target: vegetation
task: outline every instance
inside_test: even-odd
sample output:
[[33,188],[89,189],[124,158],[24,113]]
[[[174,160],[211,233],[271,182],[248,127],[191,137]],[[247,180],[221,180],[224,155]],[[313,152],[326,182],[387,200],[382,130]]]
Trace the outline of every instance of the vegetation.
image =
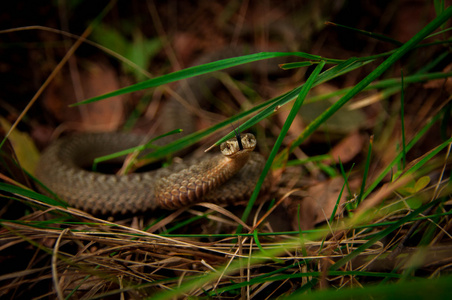
[[[389,36],[329,23],[334,30],[343,30],[354,37],[391,45],[391,49],[366,55],[343,53],[337,58],[306,51],[268,51],[213,62],[172,72],[161,65],[161,75],[152,76],[143,70],[169,43],[165,35],[157,39],[146,39],[138,33],[132,34],[133,45],[153,55],[144,57],[128,48],[119,31],[110,29],[108,15],[121,5],[111,1],[79,37],[65,31],[57,33],[73,39],[65,54],[5,134],[11,141],[19,161],[6,138],[2,142],[2,167],[0,189],[4,205],[0,215],[0,257],[3,273],[0,277],[0,295],[11,298],[21,297],[96,298],[118,297],[164,299],[181,298],[286,298],[290,299],[409,298],[447,298],[451,282],[452,237],[450,211],[452,190],[450,149],[452,141],[450,87],[450,25],[452,8],[434,0],[435,15],[404,43]],[[20,122],[35,126],[37,119],[31,108],[81,46],[86,44],[90,31],[104,47],[94,44],[100,52],[112,55],[118,69],[139,82],[71,105],[73,109],[94,103],[105,103],[104,99],[133,95],[134,110],[122,124],[126,129],[144,117],[147,104],[156,100],[162,85],[256,61],[280,57],[286,62],[281,65],[291,76],[273,84],[278,94],[260,100],[257,88],[245,80],[231,79],[232,87],[256,102],[243,104],[239,111],[204,129],[153,150],[151,160],[158,160],[224,132],[233,124],[240,124],[239,131],[255,130],[268,160],[254,193],[242,210],[210,204],[202,204],[174,212],[162,211],[136,216],[93,216],[33,191],[33,176],[18,165],[22,162],[19,149],[29,147],[18,133]],[[258,194],[264,179],[271,172],[276,183],[269,195]],[[148,4],[158,32],[157,7]],[[239,11],[240,1],[233,1],[237,6],[223,4],[225,10]],[[327,104],[317,115],[303,115],[317,107]],[[18,34],[22,28],[0,31],[1,35]],[[49,32],[49,28],[27,28],[34,33]],[[118,41],[119,50],[108,44],[107,37]],[[214,144],[233,136],[232,130]],[[269,198],[265,204],[257,200]]]

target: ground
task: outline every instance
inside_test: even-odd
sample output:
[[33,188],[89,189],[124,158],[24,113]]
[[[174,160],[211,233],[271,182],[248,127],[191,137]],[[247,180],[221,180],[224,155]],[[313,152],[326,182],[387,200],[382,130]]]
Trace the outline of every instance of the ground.
[[[451,238],[450,201],[451,86],[450,81],[450,13],[437,1],[318,1],[187,1],[98,1],[9,3],[0,9],[1,130],[10,139],[2,144],[0,234],[0,295],[6,298],[76,298],[157,297],[264,298],[309,296],[346,298],[362,294],[406,296],[417,281],[418,297],[443,298],[450,283]],[[230,131],[230,124],[244,126],[254,107],[268,107],[258,112],[250,130],[257,135],[259,152],[271,160],[272,189],[261,193],[251,212],[244,203],[233,206],[203,204],[174,212],[162,210],[131,215],[99,216],[65,207],[38,193],[32,175],[41,151],[60,136],[93,131],[122,131],[161,134],[162,110],[179,86],[178,82],[118,95],[92,104],[73,107],[69,105],[192,66],[202,58],[229,48],[282,53],[292,51],[303,52],[277,59],[288,70],[268,73],[241,72],[240,76],[215,75],[223,85],[210,91],[210,104],[192,108],[196,112],[198,129],[214,128],[212,136],[202,132],[193,139],[195,156]],[[320,84],[315,81],[299,110],[294,108],[302,86],[307,89],[319,71]],[[416,48],[402,49],[418,37],[422,47]],[[440,34],[426,38],[428,29]],[[248,117],[234,119],[242,113]]]

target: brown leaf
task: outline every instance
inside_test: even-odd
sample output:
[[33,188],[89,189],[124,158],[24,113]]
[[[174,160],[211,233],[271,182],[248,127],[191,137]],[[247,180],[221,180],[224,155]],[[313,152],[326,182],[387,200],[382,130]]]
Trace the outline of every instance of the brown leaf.
[[[452,80],[449,76],[449,78],[444,78],[431,80],[425,83],[424,86],[425,88],[434,89],[440,89],[445,88],[448,93],[452,95]],[[452,68],[452,64],[448,64],[443,70],[444,73],[450,72]]]
[[[335,177],[327,181],[321,182],[310,187],[307,191],[307,195],[303,198],[299,204],[301,205],[300,210],[300,216],[299,221],[295,224],[297,229],[299,223],[302,230],[312,229],[317,224],[325,221],[329,219],[335,206],[344,182],[343,178],[339,177]],[[340,205],[345,202],[347,194],[345,189],[340,200]],[[337,212],[338,213],[342,212],[339,205]]]
[[[14,150],[16,156],[22,167],[28,172],[33,173],[38,161],[39,157],[39,152],[28,133],[20,131],[16,129],[12,131],[8,138]],[[0,126],[3,132],[9,132],[11,125],[5,118],[0,118]]]
[[346,163],[353,159],[356,155],[360,153],[362,149],[364,141],[364,137],[357,131],[353,131],[332,149],[330,153],[334,162],[339,163],[339,158],[342,163]]
[[74,122],[78,130],[85,131],[108,131],[115,130],[122,123],[124,118],[123,107],[123,97],[119,96],[74,108],[70,108],[69,105],[75,103],[78,95],[81,100],[107,93],[120,88],[119,80],[113,68],[102,62],[97,62],[93,63],[86,63],[87,68],[79,71],[76,75],[79,79],[79,84],[74,88],[71,82],[71,77],[67,74],[63,74],[60,80],[53,82],[45,96],[44,101],[45,107],[61,122],[70,124]]

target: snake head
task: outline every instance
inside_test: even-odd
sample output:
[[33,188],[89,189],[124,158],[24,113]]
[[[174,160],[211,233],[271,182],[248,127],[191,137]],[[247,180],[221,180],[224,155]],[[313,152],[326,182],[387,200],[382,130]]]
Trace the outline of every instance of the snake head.
[[221,152],[224,156],[231,157],[231,158],[240,153],[253,151],[257,143],[256,139],[254,135],[250,133],[248,133],[240,135],[240,143],[238,139],[239,138],[233,138],[226,141],[221,144],[220,147]]

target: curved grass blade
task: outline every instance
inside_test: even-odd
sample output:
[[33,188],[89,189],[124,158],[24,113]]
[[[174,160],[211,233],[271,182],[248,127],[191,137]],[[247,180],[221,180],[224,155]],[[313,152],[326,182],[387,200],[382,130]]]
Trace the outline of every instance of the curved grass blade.
[[[398,162],[400,162],[404,154],[401,150],[398,155],[394,158],[392,162],[387,165],[385,169],[380,173],[371,185],[370,184],[363,195],[363,198],[366,198],[380,183],[383,179],[392,169]],[[439,113],[431,119],[413,138],[406,146],[404,150],[408,152],[428,131],[440,118],[440,113]]]
[[[418,279],[414,281],[407,281],[402,283],[361,287],[357,288],[333,289],[321,290],[314,293],[303,294],[295,293],[284,299],[289,300],[301,299],[314,300],[321,300],[325,299],[332,300],[361,299],[439,299],[446,299],[450,297],[450,287],[452,283],[452,276],[448,275],[440,278],[428,278]],[[393,273],[386,273],[387,277],[392,277]]]
[[[237,114],[232,117],[204,130],[193,133],[183,137],[155,150],[149,154],[149,160],[157,160],[194,144],[203,138],[210,135],[216,131],[237,121],[247,116],[259,112],[241,124],[237,129],[241,132],[253,126],[274,113],[282,106],[295,99],[300,92],[303,86],[303,85],[282,95],[269,100],[258,105],[246,111]],[[314,86],[332,79],[363,66],[372,61],[372,59],[359,61],[355,57],[342,62],[336,66],[321,73],[315,80]],[[234,131],[230,131],[227,135],[224,136],[211,146],[207,151],[213,147],[218,145],[234,136]]]
[[115,91],[91,98],[85,100],[72,105],[71,107],[90,103],[111,97],[133,92],[165,84],[183,79],[200,75],[215,71],[217,71],[252,62],[279,57],[294,56],[312,60],[325,60],[331,63],[337,63],[342,61],[340,60],[323,58],[319,56],[301,52],[261,52],[259,53],[251,54],[238,57],[229,58],[196,66],[191,67],[168,74],[129,86]]
[[0,190],[6,192],[17,195],[22,196],[23,196],[37,200],[47,204],[67,208],[67,204],[63,202],[59,201],[56,200],[41,194],[31,190],[22,188],[12,185],[5,183],[0,182]]
[[330,25],[352,31],[381,41],[388,42],[397,46],[399,46],[403,45],[403,43],[384,35],[367,31],[358,29],[351,27],[331,22],[326,22],[326,25]]
[[[252,195],[246,208],[241,218],[244,223],[247,219],[256,200],[264,180],[270,169],[274,159],[275,158],[284,138],[285,137],[303,102],[314,83],[321,71],[325,64],[325,62],[323,61],[317,65],[317,66],[301,89],[299,94],[287,118],[275,143],[254,190]],[[236,232],[239,232],[243,229],[239,226]]]
[[[145,144],[130,148],[107,155],[95,158],[93,162],[93,166],[91,170],[96,171],[97,167],[97,164],[110,160],[126,155],[127,155],[136,151],[143,151],[147,149],[159,147],[153,144],[153,143],[158,140],[167,136],[182,132],[182,130],[180,129],[176,129],[151,139]],[[146,159],[146,157],[143,158]]]
[[[243,123],[239,126],[238,130],[242,132],[253,126],[276,112],[281,107],[296,98],[299,94],[304,85],[302,85],[280,96],[267,101],[264,103],[266,107],[260,112]],[[358,61],[354,58],[345,61],[332,68],[320,73],[318,77],[314,80],[313,86],[316,86],[320,84],[354,70],[372,61],[373,60],[363,61]],[[234,136],[232,131],[226,135],[215,143],[214,145],[218,145]],[[265,107],[259,105],[259,109]]]
[[296,140],[293,141],[288,149],[283,150],[280,154],[280,156],[286,156],[290,153],[297,147],[321,125],[346,103],[386,71],[390,67],[410,50],[411,50],[428,35],[446,21],[452,16],[452,7],[449,7],[439,16],[422,29],[412,38],[406,43],[398,49],[374,70],[339,100],[317,118],[309,124]]

